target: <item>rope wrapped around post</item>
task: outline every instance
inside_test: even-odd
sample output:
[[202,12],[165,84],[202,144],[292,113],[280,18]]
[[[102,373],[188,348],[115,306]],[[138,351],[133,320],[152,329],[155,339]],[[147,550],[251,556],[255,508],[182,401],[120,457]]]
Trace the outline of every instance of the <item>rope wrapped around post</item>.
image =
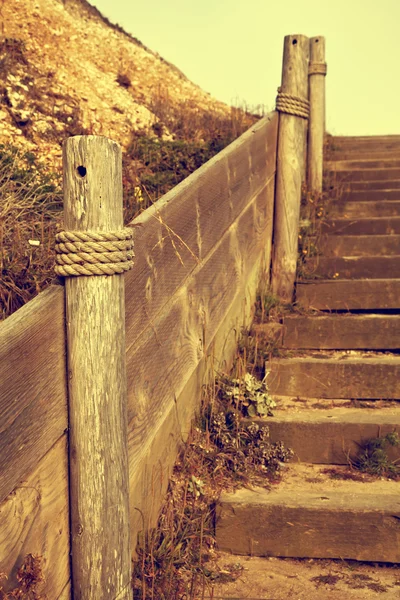
[[60,276],[77,276],[108,275],[121,274],[131,269],[133,265],[133,231],[130,227],[119,231],[111,232],[100,232],[62,231],[56,234],[56,260],[55,273]]
[[314,62],[316,63],[310,63],[309,66],[308,74],[311,75],[317,75],[315,74],[327,76],[327,64],[325,63],[320,63]]
[[278,94],[276,100],[276,110],[280,112],[300,117],[305,119],[309,119],[309,113],[310,107],[309,102],[306,98],[301,98],[297,96],[281,92],[281,88],[278,88]]

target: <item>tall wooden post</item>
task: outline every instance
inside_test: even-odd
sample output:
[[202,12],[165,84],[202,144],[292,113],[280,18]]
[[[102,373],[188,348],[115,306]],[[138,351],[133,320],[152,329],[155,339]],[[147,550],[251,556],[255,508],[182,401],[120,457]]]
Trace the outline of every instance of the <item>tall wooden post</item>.
[[325,60],[325,39],[321,35],[310,39],[309,89],[310,112],[308,142],[308,190],[318,197],[322,194],[323,178],[323,151],[325,128],[325,76],[327,71]]
[[274,250],[272,266],[272,291],[283,300],[288,302],[292,300],[297,264],[299,220],[302,182],[305,178],[305,160],[308,108],[308,73],[309,39],[302,35],[291,35],[285,37],[284,43],[282,81],[277,100],[277,108],[280,112],[277,157],[277,166],[275,200],[274,239]]
[[[71,276],[66,281],[67,347],[68,359],[71,526],[73,589],[73,600],[128,600],[131,596],[131,559],[129,535],[128,469],[125,346],[125,320],[124,277],[118,273],[113,275]],[[77,136],[67,140],[63,147],[64,175],[64,216],[66,234],[73,232],[103,232],[123,231],[122,192],[122,166],[121,151],[118,145],[105,137]],[[96,246],[96,241],[74,243],[67,240],[64,245],[60,236],[58,245],[65,253],[72,252],[73,267],[69,266],[68,256],[63,256],[67,268],[84,269],[84,261],[96,255],[107,253],[114,259],[118,253]],[[82,260],[76,259],[78,251],[83,251]],[[122,271],[126,270],[122,261]]]

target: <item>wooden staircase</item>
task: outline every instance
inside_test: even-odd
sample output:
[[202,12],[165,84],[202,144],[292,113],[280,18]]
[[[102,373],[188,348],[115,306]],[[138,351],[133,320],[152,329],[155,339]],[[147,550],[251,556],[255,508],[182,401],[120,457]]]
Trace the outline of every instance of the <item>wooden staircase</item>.
[[[400,482],[382,479],[367,482],[331,478],[324,472],[330,464],[340,473],[348,468],[349,456],[354,456],[365,441],[400,429],[400,259],[400,136],[367,138],[334,138],[335,147],[324,167],[345,185],[341,200],[333,208],[324,227],[320,257],[314,260],[318,280],[297,282],[297,302],[307,308],[319,310],[318,314],[289,316],[284,319],[282,346],[294,353],[288,358],[276,358],[270,364],[269,385],[279,404],[274,417],[268,419],[272,441],[281,440],[294,450],[295,456],[280,485],[270,490],[242,490],[222,496],[217,517],[217,540],[220,548],[234,553],[263,556],[337,558],[382,562],[400,562]],[[391,448],[391,459],[400,458],[399,448]]]

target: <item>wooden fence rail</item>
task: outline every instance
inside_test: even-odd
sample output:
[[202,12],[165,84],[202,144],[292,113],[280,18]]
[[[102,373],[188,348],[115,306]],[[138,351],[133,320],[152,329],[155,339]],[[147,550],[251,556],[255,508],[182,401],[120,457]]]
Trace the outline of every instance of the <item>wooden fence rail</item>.
[[[166,195],[132,222],[135,241],[135,265],[125,276],[125,305],[127,436],[129,483],[130,538],[133,549],[139,530],[155,525],[177,451],[188,435],[193,417],[198,407],[202,385],[214,369],[225,370],[230,368],[241,329],[251,323],[255,298],[261,278],[268,280],[272,250],[279,112],[272,112]],[[0,328],[0,571],[9,575],[8,586],[13,585],[17,568],[27,553],[44,556],[45,591],[50,599],[71,599],[70,544],[70,489],[74,489],[72,478],[80,477],[79,465],[71,470],[67,444],[68,427],[75,426],[68,417],[70,365],[72,360],[70,340],[66,341],[66,331],[70,330],[69,314],[77,307],[71,295],[68,314],[65,309],[64,286],[51,287],[7,319]],[[94,588],[78,589],[76,579],[73,598],[92,598]],[[103,585],[103,591],[96,590],[96,600],[115,598]],[[79,147],[94,137],[68,140]],[[111,346],[103,351],[112,358],[116,349]],[[113,520],[103,522],[105,536]],[[115,562],[121,561],[118,547]],[[72,518],[73,527],[81,520]],[[117,420],[112,416],[107,427]],[[92,436],[89,428],[83,435]],[[95,333],[101,336],[101,325]]]

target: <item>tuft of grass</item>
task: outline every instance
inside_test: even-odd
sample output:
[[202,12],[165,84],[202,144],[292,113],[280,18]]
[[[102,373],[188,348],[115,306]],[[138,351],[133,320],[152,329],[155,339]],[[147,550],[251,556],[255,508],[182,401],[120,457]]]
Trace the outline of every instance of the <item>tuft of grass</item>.
[[396,447],[400,445],[400,438],[397,432],[391,432],[382,437],[375,438],[368,441],[362,446],[359,454],[353,459],[351,459],[351,463],[354,468],[358,470],[372,475],[397,479],[400,475],[400,466],[397,461],[390,460],[387,451],[389,447]]

